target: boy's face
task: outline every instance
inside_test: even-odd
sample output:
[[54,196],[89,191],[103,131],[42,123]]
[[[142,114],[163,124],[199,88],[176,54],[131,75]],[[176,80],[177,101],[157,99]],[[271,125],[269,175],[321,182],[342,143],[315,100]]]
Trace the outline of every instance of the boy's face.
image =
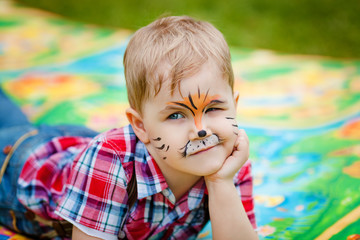
[[236,124],[236,111],[237,93],[234,97],[232,90],[227,81],[214,63],[210,61],[203,65],[198,73],[188,78],[181,80],[180,89],[176,89],[173,95],[170,94],[170,85],[168,80],[164,82],[160,91],[155,97],[151,98],[144,103],[142,119],[144,128],[149,142],[146,143],[147,149],[156,161],[165,176],[170,174],[173,176],[180,175],[205,176],[213,173],[220,169],[225,159],[232,153],[238,132],[238,128]]

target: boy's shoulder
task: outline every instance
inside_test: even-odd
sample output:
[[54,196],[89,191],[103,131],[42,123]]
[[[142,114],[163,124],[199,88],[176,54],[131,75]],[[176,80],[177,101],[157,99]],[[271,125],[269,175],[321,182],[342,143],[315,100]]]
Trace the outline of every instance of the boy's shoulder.
[[93,139],[93,143],[91,145],[95,144],[96,145],[101,145],[101,148],[106,149],[110,149],[115,152],[120,156],[124,157],[126,155],[130,155],[135,154],[136,150],[136,145],[139,141],[134,132],[130,124],[123,127],[111,129],[100,134]]
[[96,138],[97,141],[125,141],[123,140],[132,141],[137,141],[137,138],[135,134],[131,125],[130,124],[119,128],[114,128],[104,132],[98,135]]

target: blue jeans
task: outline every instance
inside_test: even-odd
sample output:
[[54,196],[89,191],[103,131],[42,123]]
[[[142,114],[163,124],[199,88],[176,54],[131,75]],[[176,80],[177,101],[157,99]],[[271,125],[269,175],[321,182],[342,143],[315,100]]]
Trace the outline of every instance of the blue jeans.
[[[18,229],[21,233],[32,236],[40,236],[44,231],[37,222],[27,220],[24,215],[27,210],[18,200],[16,195],[17,189],[17,181],[25,161],[36,147],[49,141],[54,137],[65,136],[71,136],[94,137],[99,133],[82,126],[67,125],[51,126],[46,125],[34,126],[21,111],[18,106],[11,101],[0,88],[0,167],[3,165],[6,155],[2,150],[8,145],[12,146],[18,139],[26,133],[36,129],[38,134],[28,138],[23,142],[19,146],[11,157],[0,185],[0,224],[14,230]],[[16,218],[16,226],[13,226],[14,215]]]

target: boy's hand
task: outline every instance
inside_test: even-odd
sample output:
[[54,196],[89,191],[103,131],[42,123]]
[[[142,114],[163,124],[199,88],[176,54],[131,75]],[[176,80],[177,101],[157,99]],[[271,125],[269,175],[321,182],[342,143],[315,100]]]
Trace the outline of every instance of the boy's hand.
[[249,158],[249,140],[247,135],[243,129],[239,129],[238,136],[236,140],[234,145],[234,149],[232,153],[224,162],[222,167],[216,172],[212,174],[204,177],[206,182],[215,182],[219,181],[228,180],[232,182],[234,176]]
[[247,160],[249,156],[249,140],[244,130],[239,130],[239,133],[234,145],[234,149],[230,156],[226,158],[221,168],[213,174],[204,177],[208,192],[209,202],[209,210],[212,229],[213,239],[244,239],[249,240],[258,238],[250,222],[238,192],[234,184],[233,179],[234,176],[244,164]]

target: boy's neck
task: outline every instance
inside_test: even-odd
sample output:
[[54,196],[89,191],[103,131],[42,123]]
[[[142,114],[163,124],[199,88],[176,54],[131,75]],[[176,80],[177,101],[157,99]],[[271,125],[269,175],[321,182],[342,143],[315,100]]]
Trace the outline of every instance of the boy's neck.
[[179,176],[175,177],[175,176],[168,172],[164,173],[163,174],[168,185],[175,197],[176,201],[177,201],[193,187],[202,177],[198,176],[191,175],[185,174],[183,176]]
[[202,177],[183,172],[180,172],[168,167],[161,161],[157,161],[155,157],[154,159],[161,171],[165,179],[168,186],[174,195],[176,200],[177,201],[193,187]]
[[202,177],[188,173],[173,169],[173,168],[164,162],[164,160],[156,158],[156,152],[153,148],[152,146],[146,145],[148,151],[160,169],[165,179],[168,186],[174,195],[176,200],[177,201],[193,187]]

